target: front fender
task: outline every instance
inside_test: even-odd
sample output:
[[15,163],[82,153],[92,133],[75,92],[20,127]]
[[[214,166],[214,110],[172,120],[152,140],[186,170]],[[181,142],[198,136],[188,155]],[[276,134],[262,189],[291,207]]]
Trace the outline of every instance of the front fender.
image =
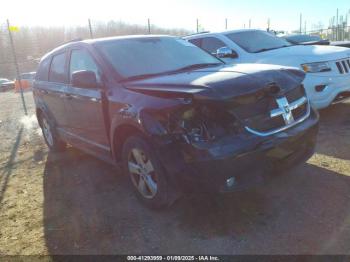
[[[120,150],[119,146],[114,145],[122,145],[127,137],[132,133],[138,132],[144,135],[148,139],[150,140],[153,145],[160,144],[164,144],[164,139],[168,134],[165,127],[158,121],[156,117],[149,113],[145,110],[137,110],[131,106],[125,106],[117,111],[112,117],[111,122],[110,131],[111,137],[112,153],[115,159],[118,159],[119,151]],[[127,134],[122,135],[118,136],[119,130],[127,130]]]

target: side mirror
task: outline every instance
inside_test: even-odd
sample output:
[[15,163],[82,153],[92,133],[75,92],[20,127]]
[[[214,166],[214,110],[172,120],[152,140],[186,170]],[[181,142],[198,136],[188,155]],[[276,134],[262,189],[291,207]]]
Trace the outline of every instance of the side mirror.
[[217,48],[216,55],[219,58],[238,58],[238,54],[233,50],[227,47],[222,47],[218,49]]
[[71,77],[71,84],[76,87],[87,88],[95,88],[98,86],[97,82],[96,73],[92,71],[83,70],[79,71],[74,71]]

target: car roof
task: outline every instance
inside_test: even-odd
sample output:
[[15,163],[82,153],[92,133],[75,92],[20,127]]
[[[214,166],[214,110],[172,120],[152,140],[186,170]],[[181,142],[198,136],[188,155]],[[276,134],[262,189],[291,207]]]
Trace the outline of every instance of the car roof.
[[183,37],[185,39],[189,39],[196,38],[200,36],[210,35],[221,34],[227,34],[243,32],[258,31],[263,31],[265,30],[255,29],[237,29],[233,30],[227,30],[212,32],[206,32],[190,35]]
[[174,36],[164,35],[126,35],[122,36],[117,36],[100,38],[83,40],[81,42],[89,44],[93,44],[95,43],[112,41],[130,39],[147,39],[154,38],[165,37],[174,38]]
[[56,48],[52,50],[42,57],[41,61],[45,59],[54,54],[59,53],[67,49],[68,48],[82,46],[92,45],[96,43],[106,42],[119,40],[132,39],[142,39],[157,38],[161,37],[168,38],[176,38],[176,36],[162,35],[125,35],[123,36],[117,36],[100,38],[81,40],[79,39],[70,41],[61,45]]

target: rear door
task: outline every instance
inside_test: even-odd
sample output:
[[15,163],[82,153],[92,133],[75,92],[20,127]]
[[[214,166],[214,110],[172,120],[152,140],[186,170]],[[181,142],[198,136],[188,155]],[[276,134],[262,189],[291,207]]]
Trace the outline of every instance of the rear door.
[[34,91],[40,99],[38,101],[45,110],[49,115],[49,116],[54,122],[59,131],[66,128],[68,120],[65,108],[64,99],[66,95],[67,89],[68,80],[68,76],[66,68],[67,58],[67,52],[63,51],[52,56],[41,62],[36,83],[36,87]]
[[102,89],[101,72],[100,68],[88,50],[81,48],[77,49],[72,49],[70,53],[70,60],[68,68],[69,74],[69,78],[71,81],[71,76],[75,71],[86,70],[95,72],[99,86],[95,88],[83,88],[75,86],[70,83],[67,88],[70,95],[66,99],[66,104],[69,117],[69,134],[73,140],[72,143],[75,144],[101,156],[104,155],[109,156],[110,152],[109,141],[105,124],[102,100]]

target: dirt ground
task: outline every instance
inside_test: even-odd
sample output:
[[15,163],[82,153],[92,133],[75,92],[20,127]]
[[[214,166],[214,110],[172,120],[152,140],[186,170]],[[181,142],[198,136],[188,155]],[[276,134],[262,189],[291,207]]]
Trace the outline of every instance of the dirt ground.
[[54,154],[48,152],[37,126],[31,93],[25,94],[29,109],[29,117],[23,117],[19,94],[8,92],[0,95],[0,254],[170,254],[350,254],[350,103],[341,103],[321,112],[321,124],[316,153],[308,162],[276,178],[266,185],[250,191],[211,197],[204,195],[186,196],[169,209],[161,212],[152,211],[141,205],[131,191],[127,179],[116,169],[70,147],[66,153]]

